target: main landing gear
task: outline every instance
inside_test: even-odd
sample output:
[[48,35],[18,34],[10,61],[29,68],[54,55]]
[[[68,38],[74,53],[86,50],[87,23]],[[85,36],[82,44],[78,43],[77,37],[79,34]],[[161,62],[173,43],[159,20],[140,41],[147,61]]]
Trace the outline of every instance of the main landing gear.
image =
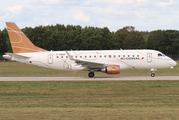
[[153,73],[151,73],[151,77],[155,77],[155,74]]
[[88,76],[91,78],[93,78],[95,74],[94,73],[92,70],[91,72],[89,72]]
[[156,69],[151,69],[151,77],[155,77],[154,71],[156,71]]

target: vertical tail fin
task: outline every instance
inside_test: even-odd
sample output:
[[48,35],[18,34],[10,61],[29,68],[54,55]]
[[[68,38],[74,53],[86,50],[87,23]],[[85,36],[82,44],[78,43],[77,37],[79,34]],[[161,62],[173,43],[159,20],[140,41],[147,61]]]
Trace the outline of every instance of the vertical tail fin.
[[6,24],[10,40],[13,52],[14,53],[23,53],[38,52],[42,52],[43,50],[43,52],[47,51],[43,49],[35,46],[27,37],[19,28],[15,23],[11,22],[6,22]]

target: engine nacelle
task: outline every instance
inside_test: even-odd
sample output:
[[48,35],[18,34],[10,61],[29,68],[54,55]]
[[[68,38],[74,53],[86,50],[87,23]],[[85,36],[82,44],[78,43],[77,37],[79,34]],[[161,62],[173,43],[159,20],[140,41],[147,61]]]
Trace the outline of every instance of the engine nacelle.
[[102,69],[101,70],[101,71],[106,73],[109,74],[119,74],[120,72],[120,66],[118,65],[110,65],[108,66],[107,66]]

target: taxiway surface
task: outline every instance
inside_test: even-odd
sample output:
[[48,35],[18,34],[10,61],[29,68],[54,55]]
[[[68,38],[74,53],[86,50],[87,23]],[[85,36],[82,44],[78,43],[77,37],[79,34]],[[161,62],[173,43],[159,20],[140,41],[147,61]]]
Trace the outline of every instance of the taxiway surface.
[[82,77],[0,77],[0,81],[95,81],[112,80],[127,80],[131,81],[144,80],[179,80],[179,76],[157,76],[153,77],[149,76],[97,76],[93,78],[84,77],[84,76]]

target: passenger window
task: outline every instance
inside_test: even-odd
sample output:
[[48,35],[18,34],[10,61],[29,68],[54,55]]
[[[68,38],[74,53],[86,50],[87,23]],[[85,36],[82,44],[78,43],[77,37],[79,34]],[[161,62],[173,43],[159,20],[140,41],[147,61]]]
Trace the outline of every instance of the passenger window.
[[96,58],[96,56],[93,57]]
[[68,58],[68,56],[65,57]]
[[63,58],[63,56],[60,57]]
[[79,57],[82,58],[82,56]]
[[135,55],[132,56],[135,57]]
[[139,55],[136,56],[139,57]]
[[100,59],[102,57],[100,54]]
[[88,57],[91,58],[91,56]]
[[103,56],[106,57],[106,55]]
[[74,57],[77,58],[77,56]]
[[125,57],[125,55],[122,56]]
[[113,56],[116,57],[116,55]]
[[130,55],[127,56],[130,57]]
[[120,57],[120,55],[117,56]]

